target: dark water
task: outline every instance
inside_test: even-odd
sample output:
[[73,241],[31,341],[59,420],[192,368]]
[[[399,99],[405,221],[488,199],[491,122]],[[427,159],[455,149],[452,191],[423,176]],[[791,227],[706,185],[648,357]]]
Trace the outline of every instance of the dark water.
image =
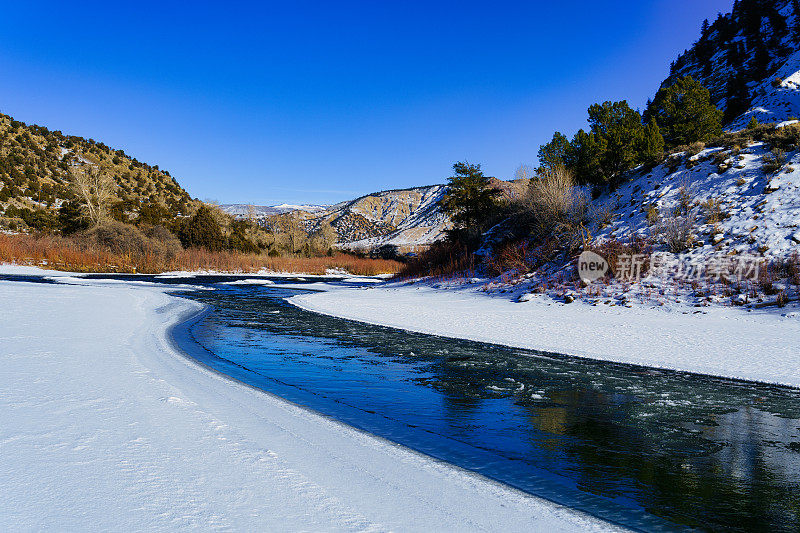
[[207,351],[194,354],[228,374],[376,434],[525,490],[632,527],[650,530],[683,528],[800,531],[800,391],[795,390],[603,363],[401,331],[322,316],[293,308],[282,299],[298,291],[273,286],[197,293],[190,296],[213,306],[212,311],[183,329],[184,341],[194,340]]
[[185,293],[211,306],[209,312],[175,329],[176,342],[192,356],[231,376],[352,425],[520,489],[633,528],[652,531],[673,529],[800,531],[800,390],[660,371],[412,333],[304,312],[286,303],[283,298],[301,292],[278,285],[237,287],[215,285],[219,290]]

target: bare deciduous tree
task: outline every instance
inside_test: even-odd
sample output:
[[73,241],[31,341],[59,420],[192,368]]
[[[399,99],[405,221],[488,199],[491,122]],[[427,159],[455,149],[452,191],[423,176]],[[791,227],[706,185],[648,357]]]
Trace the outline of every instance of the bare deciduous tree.
[[287,243],[290,253],[294,253],[298,251],[307,238],[307,234],[301,226],[298,218],[292,213],[287,213],[274,217],[275,222],[274,227],[277,233],[284,235],[288,241]]
[[89,217],[95,225],[109,218],[109,207],[116,185],[112,176],[103,170],[93,165],[85,165],[78,167],[70,167],[72,178],[72,187],[81,202]]
[[318,227],[311,236],[312,249],[318,253],[324,253],[333,247],[337,239],[337,235],[336,231],[328,221],[323,221]]

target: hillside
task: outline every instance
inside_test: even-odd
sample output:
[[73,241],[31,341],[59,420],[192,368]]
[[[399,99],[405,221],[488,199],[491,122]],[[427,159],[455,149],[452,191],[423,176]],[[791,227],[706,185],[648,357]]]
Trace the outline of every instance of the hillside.
[[98,141],[68,135],[39,126],[25,124],[0,113],[0,215],[11,207],[24,209],[53,211],[75,196],[71,183],[73,171],[94,169],[113,178],[112,204],[129,219],[134,219],[144,210],[166,212],[172,217],[187,213],[194,202],[189,195],[168,172],[139,161],[120,150],[115,150]]
[[304,216],[306,227],[312,230],[325,222],[330,223],[337,233],[337,241],[342,247],[352,249],[371,249],[386,244],[391,244],[401,247],[412,247],[416,245],[425,245],[443,237],[445,230],[450,226],[447,217],[440,211],[437,204],[447,189],[442,185],[429,186],[397,190],[384,191],[364,196],[332,206],[327,210]]
[[680,77],[689,75],[709,89],[713,102],[725,112],[725,123],[733,130],[743,128],[753,115],[761,122],[780,122],[800,115],[800,99],[798,95],[798,79],[794,76],[800,69],[800,3],[794,0],[736,0],[731,13],[720,15],[713,23],[704,22],[699,40],[675,60],[670,68],[670,74],[661,86],[669,87]]
[[[774,152],[776,141],[764,142],[764,135],[755,132],[745,147],[734,144],[707,147],[696,153],[686,152],[675,154],[665,163],[649,170],[641,168],[631,172],[626,182],[615,191],[606,193],[596,200],[598,212],[607,210],[595,235],[597,239],[628,239],[633,236],[658,240],[661,223],[673,213],[683,212],[692,225],[688,253],[697,259],[722,253],[741,256],[754,255],[772,259],[782,259],[800,251],[800,153],[796,150],[785,152],[777,160]],[[794,145],[800,138],[800,124],[796,122],[760,128],[769,137],[771,132],[782,133],[788,144]]]
[[256,220],[262,220],[272,216],[298,211],[308,212],[312,213],[325,210],[328,206],[320,205],[304,205],[284,204],[269,206],[246,204],[222,204],[218,207],[224,212],[237,219],[245,219],[252,218]]

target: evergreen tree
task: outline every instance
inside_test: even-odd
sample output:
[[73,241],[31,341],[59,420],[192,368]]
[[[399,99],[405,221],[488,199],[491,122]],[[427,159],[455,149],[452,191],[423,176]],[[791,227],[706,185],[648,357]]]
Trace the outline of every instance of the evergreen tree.
[[750,100],[749,91],[746,84],[745,77],[742,72],[739,72],[729,77],[726,89],[726,105],[723,119],[726,124],[737,117],[748,109],[750,105]]
[[609,180],[620,173],[633,167],[638,161],[637,145],[643,129],[640,113],[630,108],[625,100],[616,102],[607,101],[602,104],[593,104],[588,110],[591,131],[599,148],[599,164],[605,180]]
[[655,164],[663,157],[664,147],[664,139],[661,133],[658,125],[655,119],[651,118],[647,124],[643,129],[638,150],[638,157],[640,162],[651,164]]
[[85,214],[82,204],[76,200],[72,200],[63,203],[59,209],[58,214],[58,221],[61,231],[65,236],[80,231],[87,229],[91,226],[91,221]]
[[476,240],[485,229],[489,221],[493,218],[497,211],[499,190],[491,186],[489,179],[482,172],[479,164],[475,165],[467,162],[458,162],[453,165],[455,175],[448,178],[448,191],[440,202],[443,211],[450,216],[455,228],[450,234],[451,238],[469,241]]
[[178,236],[184,247],[202,247],[212,251],[218,251],[225,247],[226,241],[220,226],[215,220],[211,211],[207,206],[202,205],[193,216],[184,223],[179,232]]
[[792,35],[795,42],[800,42],[800,0],[793,0],[792,3],[793,10],[794,20],[792,27]]
[[756,79],[762,79],[769,74],[770,56],[768,51],[763,42],[759,41],[755,48],[755,53],[752,60],[749,65],[752,75]]
[[722,113],[710,100],[710,94],[708,90],[690,76],[686,76],[679,79],[669,87],[659,89],[653,101],[645,112],[645,120],[655,119],[666,144],[671,147],[701,141],[706,141],[721,134],[722,130],[721,125]]
[[547,144],[540,146],[538,153],[538,157],[541,169],[552,169],[559,165],[568,167],[571,166],[570,156],[571,148],[569,140],[560,132],[556,131],[553,136],[552,140]]
[[574,154],[573,164],[571,168],[579,184],[598,184],[603,182],[603,175],[600,163],[601,150],[598,142],[593,134],[580,129],[573,138],[571,145],[572,151]]

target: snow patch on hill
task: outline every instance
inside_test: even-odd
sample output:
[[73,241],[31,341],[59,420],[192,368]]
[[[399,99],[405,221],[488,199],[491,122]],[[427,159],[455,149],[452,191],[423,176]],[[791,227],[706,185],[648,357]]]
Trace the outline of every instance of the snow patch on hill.
[[728,127],[731,131],[745,128],[753,116],[761,123],[780,122],[795,118],[800,117],[800,50],[790,55],[781,68],[758,84],[753,91],[755,95],[750,109],[733,121]]

